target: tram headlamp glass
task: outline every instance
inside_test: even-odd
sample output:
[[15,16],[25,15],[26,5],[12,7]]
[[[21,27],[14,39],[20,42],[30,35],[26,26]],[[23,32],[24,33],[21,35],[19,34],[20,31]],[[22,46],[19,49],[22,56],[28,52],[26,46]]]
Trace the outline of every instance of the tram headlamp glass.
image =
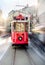
[[17,38],[21,41],[22,39],[22,37]]

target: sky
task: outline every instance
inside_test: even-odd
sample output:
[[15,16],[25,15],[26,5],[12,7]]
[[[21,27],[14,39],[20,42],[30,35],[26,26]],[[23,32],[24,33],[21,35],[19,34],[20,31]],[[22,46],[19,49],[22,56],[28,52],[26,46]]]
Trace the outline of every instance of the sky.
[[18,5],[22,5],[26,6],[28,3],[29,6],[36,5],[37,5],[37,0],[0,0],[0,8],[3,12],[3,17],[6,18],[7,17],[9,12],[12,10],[15,10],[23,8],[21,7],[15,6]]

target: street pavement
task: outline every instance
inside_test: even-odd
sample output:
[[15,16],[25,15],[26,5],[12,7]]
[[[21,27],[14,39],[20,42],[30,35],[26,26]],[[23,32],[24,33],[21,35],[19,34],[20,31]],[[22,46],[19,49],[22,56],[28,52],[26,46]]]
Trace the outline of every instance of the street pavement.
[[[29,45],[28,49],[22,48],[24,49],[21,48],[13,49],[11,43],[11,39],[10,41],[11,38],[9,36],[7,39],[6,37],[4,44],[3,42],[1,46],[0,44],[0,65],[45,65],[45,60],[41,58],[38,54],[38,53],[35,52],[37,51],[33,51],[36,49],[36,46],[34,50],[34,46],[32,45],[31,44],[31,40],[29,40]],[[3,38],[3,40],[4,40],[4,39]],[[32,41],[32,43],[33,43],[33,42]]]

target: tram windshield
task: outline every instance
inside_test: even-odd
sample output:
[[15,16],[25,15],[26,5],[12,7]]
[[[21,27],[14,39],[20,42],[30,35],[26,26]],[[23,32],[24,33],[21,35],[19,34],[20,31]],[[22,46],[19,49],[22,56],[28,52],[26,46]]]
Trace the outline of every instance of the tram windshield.
[[21,23],[17,22],[14,22],[13,25],[14,31],[19,32],[25,32],[26,31],[27,33],[28,29],[28,24],[23,22],[24,23],[20,22]]

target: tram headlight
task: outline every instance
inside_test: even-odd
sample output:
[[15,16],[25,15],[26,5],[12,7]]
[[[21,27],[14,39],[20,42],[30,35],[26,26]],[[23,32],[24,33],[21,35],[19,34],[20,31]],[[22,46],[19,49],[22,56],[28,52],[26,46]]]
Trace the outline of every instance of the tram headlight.
[[20,37],[17,38],[21,41],[22,39],[21,35]]

